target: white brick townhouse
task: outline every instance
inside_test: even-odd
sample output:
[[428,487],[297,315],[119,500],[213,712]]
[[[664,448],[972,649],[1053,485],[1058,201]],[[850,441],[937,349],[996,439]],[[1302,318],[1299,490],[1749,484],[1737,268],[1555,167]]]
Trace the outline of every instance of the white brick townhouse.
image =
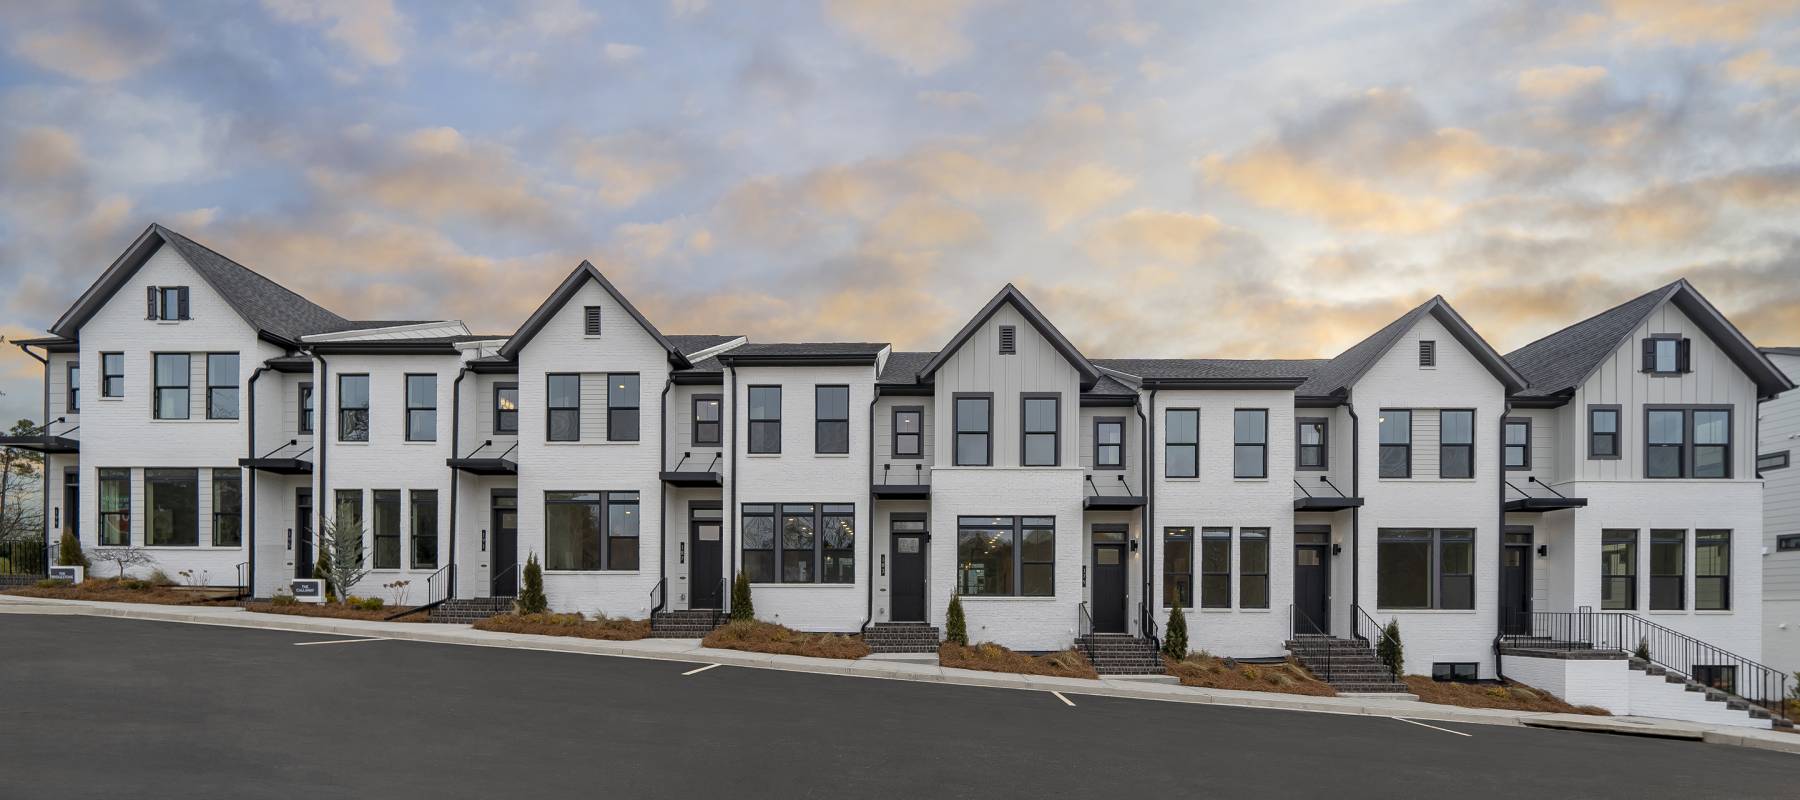
[[585,261],[511,334],[474,335],[460,321],[347,321],[177,233],[152,225],[51,328],[52,336],[17,343],[45,361],[46,432],[4,442],[49,454],[47,538],[73,530],[86,548],[143,547],[164,568],[266,596],[313,569],[313,532],[328,518],[362,521],[373,575],[354,591],[400,603],[503,603],[517,591],[521,562],[536,554],[555,609],[655,618],[661,632],[691,633],[729,605],[730,576],[748,574],[758,615],[799,629],[866,633],[880,650],[930,647],[959,594],[972,638],[1032,651],[1081,646],[1128,663],[1165,632],[1171,607],[1186,609],[1192,649],[1242,658],[1281,658],[1297,640],[1347,642],[1366,651],[1380,624],[1399,621],[1410,672],[1487,679],[1509,670],[1510,653],[1578,642],[1614,648],[1593,626],[1672,647],[1702,643],[1720,655],[1669,667],[1713,686],[1734,687],[1762,658],[1762,484],[1757,474],[1757,403],[1793,385],[1689,284],[1679,280],[1502,356],[1442,298],[1433,298],[1331,360],[1089,359],[1013,286],[1003,288],[936,352],[895,352],[885,343],[754,343],[739,335],[667,335]]

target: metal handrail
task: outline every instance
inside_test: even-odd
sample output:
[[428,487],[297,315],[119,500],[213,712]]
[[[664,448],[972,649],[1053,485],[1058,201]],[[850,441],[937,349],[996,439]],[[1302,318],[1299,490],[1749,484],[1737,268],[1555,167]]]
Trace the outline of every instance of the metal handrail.
[[249,588],[246,584],[246,574],[248,562],[240,562],[235,566],[237,585],[238,590],[233,599],[241,599],[249,597],[251,593]]
[[718,582],[718,607],[713,609],[714,625],[716,628],[723,619],[725,613],[723,607],[726,600],[726,595],[727,581],[722,577]]
[[[514,563],[499,573],[494,575],[490,579],[490,587],[489,596],[493,597],[500,580],[520,568],[519,562],[515,561]],[[517,584],[515,584],[514,597],[518,594]]]
[[[1385,628],[1371,616],[1359,605],[1353,605],[1354,634],[1355,638],[1369,643],[1379,656],[1379,642],[1392,639],[1387,634]],[[1396,681],[1401,680],[1404,665],[1400,665],[1394,672],[1393,676]]]
[[661,611],[666,603],[666,577],[658,580],[649,592],[650,606],[650,612],[652,616]]
[[[1303,609],[1293,604],[1289,604],[1289,640],[1298,643],[1301,636],[1319,637],[1325,639],[1323,671],[1321,672],[1316,664],[1305,665],[1327,682],[1335,679],[1335,648],[1331,643],[1327,628],[1321,626]],[[1310,633],[1302,633],[1297,623],[1303,618],[1311,628]]]
[[1152,609],[1144,601],[1140,599],[1138,606],[1140,621],[1140,630],[1145,638],[1149,640],[1156,651],[1161,652],[1161,645],[1158,633],[1158,626]]
[[1086,600],[1078,603],[1078,629],[1077,642],[1091,663],[1096,662],[1096,654],[1093,641],[1093,624]]
[[385,618],[391,620],[422,612],[426,612],[441,605],[450,599],[450,590],[454,583],[455,564],[447,564],[427,577],[426,603],[394,613]]

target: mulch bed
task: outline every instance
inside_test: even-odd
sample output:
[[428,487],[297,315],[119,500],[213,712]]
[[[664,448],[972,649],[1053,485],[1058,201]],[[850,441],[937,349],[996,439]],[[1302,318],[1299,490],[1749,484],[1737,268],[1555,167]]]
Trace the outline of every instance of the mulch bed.
[[1271,692],[1315,696],[1336,696],[1336,692],[1331,686],[1318,679],[1303,667],[1293,662],[1250,664],[1200,653],[1191,653],[1180,661],[1164,657],[1164,665],[1168,673],[1180,678],[1182,685],[1218,689]]
[[706,647],[765,653],[841,659],[857,659],[866,656],[871,652],[860,636],[840,634],[799,632],[777,624],[759,621],[733,621],[709,633],[701,642]]
[[645,639],[651,634],[650,621],[603,617],[591,619],[579,614],[546,613],[531,614],[503,614],[477,621],[472,625],[475,629],[487,631],[573,637],[621,641]]
[[152,584],[148,581],[108,579],[91,579],[74,585],[13,587],[0,593],[19,596],[56,599],[174,605],[229,604],[237,589],[195,588]]
[[1505,683],[1466,683],[1440,682],[1425,676],[1410,675],[1403,678],[1409,689],[1424,702],[1465,707],[1596,715],[1610,715],[1609,711],[1591,706],[1573,706],[1547,692],[1509,681]]
[[[339,605],[334,603],[319,604],[305,603],[279,604],[267,603],[247,603],[243,607],[250,612],[312,617],[362,620],[367,621],[389,621],[388,618],[407,609],[407,607],[387,607],[377,610],[368,610]],[[414,614],[390,621],[401,622],[428,622],[427,614]]]
[[1022,653],[991,643],[981,643],[969,647],[946,642],[939,649],[940,666],[984,671],[1044,676],[1098,679],[1098,674],[1085,656],[1073,649],[1041,655]]

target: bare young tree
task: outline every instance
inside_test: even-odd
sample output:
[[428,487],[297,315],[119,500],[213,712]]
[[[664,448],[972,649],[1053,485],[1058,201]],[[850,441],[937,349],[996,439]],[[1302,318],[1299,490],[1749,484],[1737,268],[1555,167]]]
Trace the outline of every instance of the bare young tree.
[[121,579],[128,577],[128,569],[135,567],[149,567],[157,563],[154,557],[147,551],[140,547],[103,547],[92,550],[87,557],[93,562],[102,562],[112,564],[115,568],[114,576]]
[[[43,527],[43,508],[38,490],[43,477],[44,455],[33,451],[9,447],[0,449],[0,541],[40,537]],[[43,430],[29,419],[21,419],[14,424],[9,433],[16,436],[28,436],[40,434]]]
[[353,520],[341,522],[328,518],[322,518],[319,539],[323,557],[318,562],[325,566],[325,577],[331,585],[337,587],[339,604],[347,604],[351,590],[371,573],[365,566],[363,548],[364,532],[361,523]]

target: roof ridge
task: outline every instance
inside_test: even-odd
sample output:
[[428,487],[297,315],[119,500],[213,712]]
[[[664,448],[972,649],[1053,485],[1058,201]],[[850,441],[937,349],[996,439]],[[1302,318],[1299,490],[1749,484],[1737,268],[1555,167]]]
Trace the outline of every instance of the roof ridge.
[[1640,294],[1564,326],[1554,331],[1518,347],[1505,355],[1509,360],[1526,349],[1637,302],[1650,296],[1671,291],[1687,281],[1683,278]]
[[345,323],[351,320],[315,302],[294,290],[192,238],[154,221],[151,225],[161,234],[197,248],[235,268],[239,269],[261,281],[301,301],[313,306]]

